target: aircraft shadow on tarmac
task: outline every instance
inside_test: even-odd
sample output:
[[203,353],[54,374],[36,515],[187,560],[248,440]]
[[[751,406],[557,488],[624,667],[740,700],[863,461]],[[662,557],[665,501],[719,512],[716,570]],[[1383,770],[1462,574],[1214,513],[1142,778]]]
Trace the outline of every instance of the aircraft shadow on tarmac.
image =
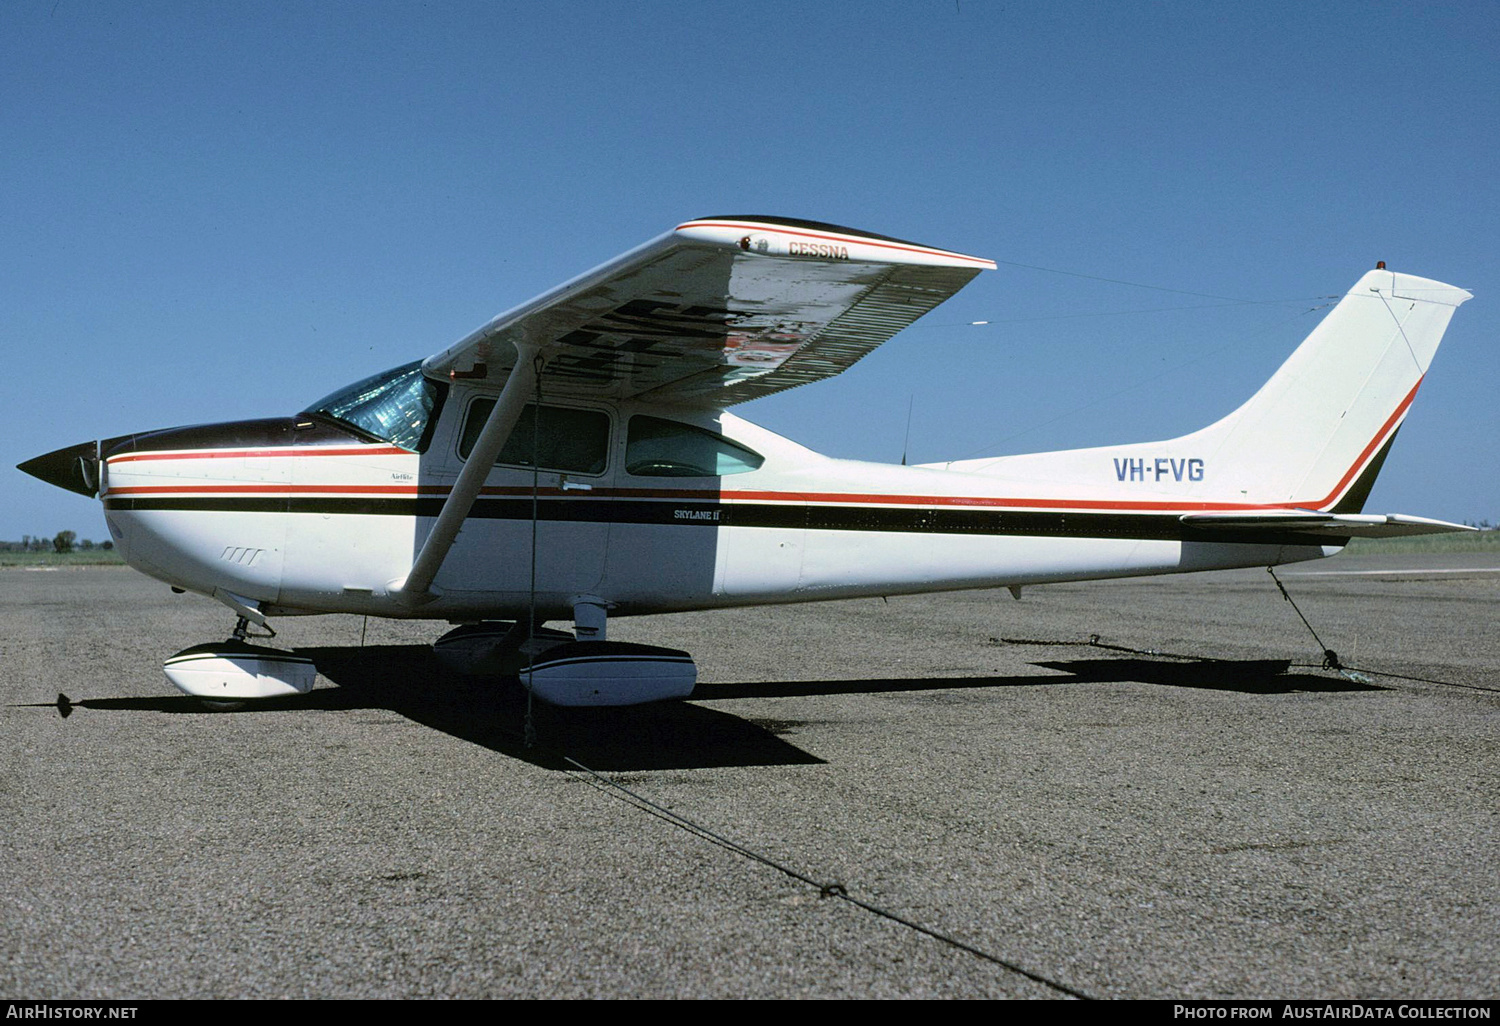
[[1071,678],[1060,681],[1052,677],[1056,683],[1082,683],[1133,682],[1190,688],[1258,694],[1286,694],[1296,692],[1350,692],[1387,690],[1379,686],[1342,677],[1302,672],[1288,672],[1290,665],[1286,660],[1232,660],[1198,659],[1183,661],[1131,658],[1098,658],[1039,662],[1034,664],[1072,674]]
[[1285,660],[1254,660],[1174,659],[1140,658],[1109,658],[1038,662],[1031,665],[1065,673],[982,677],[844,680],[773,683],[699,684],[692,697],[697,700],[806,696],[984,688],[1132,682],[1256,694],[1280,694],[1296,692],[1336,692],[1385,690],[1378,686],[1343,678],[1303,672],[1289,673],[1290,663]]
[[568,756],[593,769],[617,771],[764,765],[817,764],[821,760],[777,736],[785,724],[766,725],[682,701],[616,708],[561,708],[534,701],[531,711],[538,744],[528,748],[523,740],[527,695],[516,678],[467,677],[446,671],[425,645],[298,649],[316,662],[320,674],[340,686],[336,689],[317,689],[305,698],[326,702],[326,708],[382,707],[429,727],[492,750],[549,769],[572,769]]
[[[317,688],[304,695],[252,701],[230,711],[228,715],[252,715],[275,712],[387,710],[428,727],[510,757],[551,769],[575,769],[568,756],[592,769],[616,771],[767,765],[819,764],[823,761],[777,736],[795,729],[795,723],[746,719],[681,701],[620,708],[559,708],[537,701],[531,709],[538,743],[527,747],[524,732],[527,697],[517,678],[470,678],[444,670],[427,645],[307,648],[296,651],[315,660],[319,674],[338,686]],[[77,709],[216,716],[199,699],[183,695],[72,700],[60,695],[55,705],[65,718]]]
[[[701,702],[774,697],[801,697],[1131,682],[1257,694],[1384,690],[1374,685],[1311,673],[1289,673],[1287,661],[1180,660],[1109,658],[1038,662],[1033,665],[1057,672],[1006,676],[699,684],[691,701],[618,708],[565,709],[534,702],[532,713],[539,743],[529,748],[524,741],[526,694],[516,679],[471,678],[452,674],[439,665],[428,646],[392,646],[299,648],[316,662],[320,673],[338,687],[316,689],[307,695],[256,702],[243,712],[385,709],[443,733],[544,768],[573,769],[569,756],[593,769],[619,772],[735,766],[819,764],[825,761],[782,739],[800,725],[796,722],[745,718],[697,704]],[[178,696],[57,701],[64,717],[74,708],[208,715],[197,698]]]

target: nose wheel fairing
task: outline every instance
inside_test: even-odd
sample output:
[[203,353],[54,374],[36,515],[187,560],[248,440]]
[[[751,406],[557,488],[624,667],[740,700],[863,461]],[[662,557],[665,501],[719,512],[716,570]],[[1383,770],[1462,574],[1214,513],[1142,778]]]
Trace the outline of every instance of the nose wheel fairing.
[[164,671],[169,682],[185,694],[207,700],[231,701],[282,697],[304,694],[312,690],[316,677],[316,667],[310,658],[293,653],[254,645],[237,639],[192,646],[173,655],[164,662]]

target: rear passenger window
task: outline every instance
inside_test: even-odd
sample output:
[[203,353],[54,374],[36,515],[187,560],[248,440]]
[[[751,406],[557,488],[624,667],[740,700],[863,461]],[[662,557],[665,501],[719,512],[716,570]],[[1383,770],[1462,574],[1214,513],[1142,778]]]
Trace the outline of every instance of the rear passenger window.
[[754,471],[764,463],[762,456],[717,434],[694,426],[647,416],[633,416],[629,423],[626,453],[626,470],[634,476],[657,477],[726,476]]
[[[528,403],[497,459],[497,464],[531,468],[534,445],[540,468],[553,471],[587,474],[603,474],[606,468],[609,443],[609,417],[601,411],[563,407],[543,406],[539,429],[536,423],[536,405]],[[495,399],[481,398],[470,405],[460,438],[459,455],[467,459],[495,403]]]

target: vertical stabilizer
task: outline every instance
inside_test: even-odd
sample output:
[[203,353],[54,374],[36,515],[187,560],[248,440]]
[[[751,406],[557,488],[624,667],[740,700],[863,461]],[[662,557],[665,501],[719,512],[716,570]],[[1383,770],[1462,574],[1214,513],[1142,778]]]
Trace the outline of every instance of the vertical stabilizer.
[[931,465],[986,475],[1048,482],[1050,487],[1085,496],[1104,493],[1140,499],[1191,500],[1192,504],[1291,507],[1357,513],[1428,368],[1455,309],[1472,295],[1454,286],[1381,268],[1364,275],[1250,400],[1219,421],[1196,432],[1171,440]]
[[1362,504],[1389,443],[1404,418],[1455,309],[1472,295],[1444,283],[1381,269],[1369,272],[1352,288],[1264,386],[1249,401],[1221,421],[1191,436],[1217,469],[1212,493],[1217,497],[1247,496],[1252,501],[1331,509],[1347,496]]

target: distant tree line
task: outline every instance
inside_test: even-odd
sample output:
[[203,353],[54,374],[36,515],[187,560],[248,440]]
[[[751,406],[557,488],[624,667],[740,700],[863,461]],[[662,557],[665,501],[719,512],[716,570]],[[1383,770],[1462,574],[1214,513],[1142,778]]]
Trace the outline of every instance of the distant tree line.
[[15,552],[41,552],[50,551],[61,554],[69,553],[75,550],[90,551],[96,548],[107,550],[113,549],[113,543],[109,539],[97,544],[89,539],[78,540],[75,532],[65,529],[50,537],[39,535],[23,535],[20,541],[0,541],[0,551]]

